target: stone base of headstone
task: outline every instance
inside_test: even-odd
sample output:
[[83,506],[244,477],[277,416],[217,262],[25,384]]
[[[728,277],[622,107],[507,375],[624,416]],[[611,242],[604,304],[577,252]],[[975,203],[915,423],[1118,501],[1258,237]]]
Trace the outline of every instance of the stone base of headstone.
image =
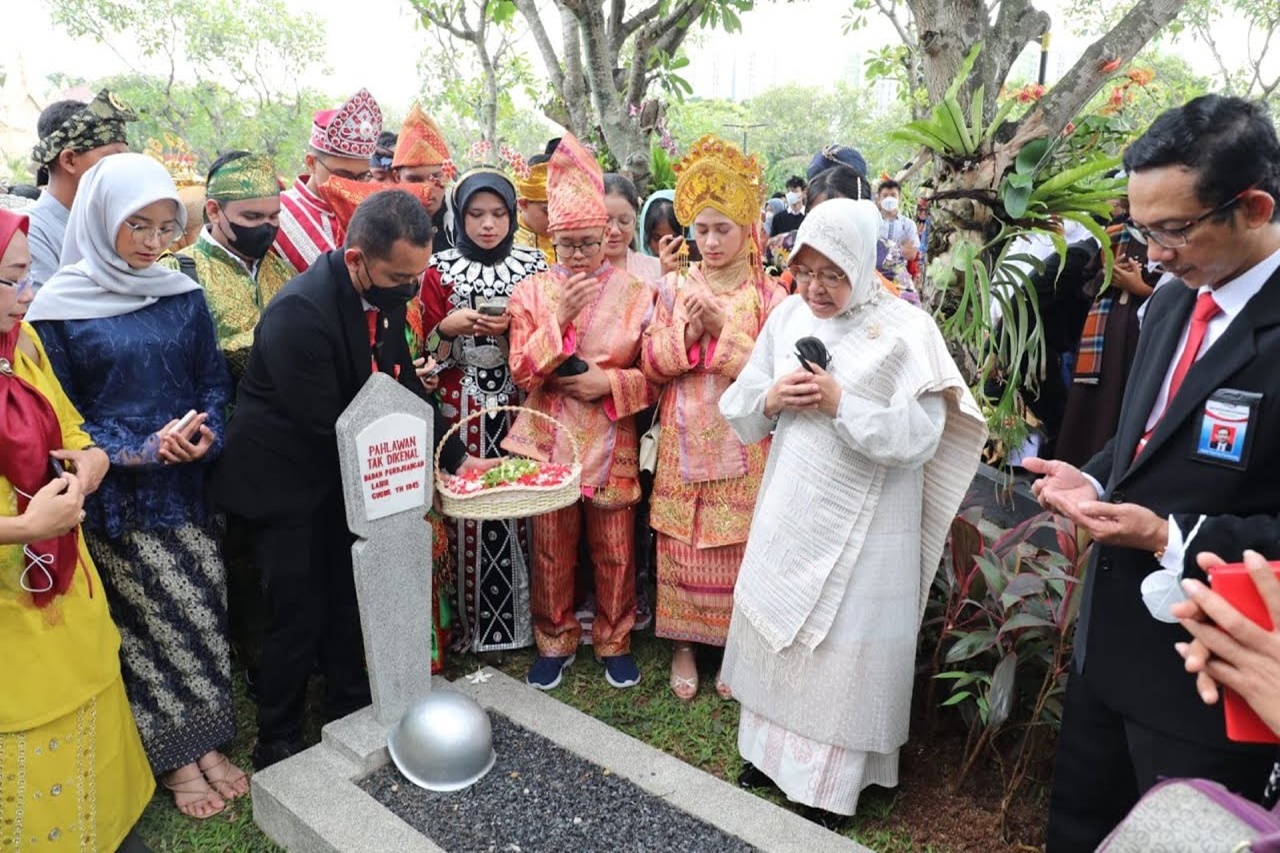
[[[576,755],[622,777],[698,819],[769,853],[872,853],[856,842],[828,831],[793,812],[755,796],[641,742],[499,672],[484,669],[489,678],[484,683],[433,681],[433,689],[457,689],[473,697],[485,708],[543,736]],[[355,783],[390,761],[385,748],[387,728],[378,724],[369,708],[324,727],[322,743],[253,776],[253,819],[267,836],[287,850],[326,853],[433,853],[442,849],[378,803]],[[688,850],[698,849],[694,838]]]

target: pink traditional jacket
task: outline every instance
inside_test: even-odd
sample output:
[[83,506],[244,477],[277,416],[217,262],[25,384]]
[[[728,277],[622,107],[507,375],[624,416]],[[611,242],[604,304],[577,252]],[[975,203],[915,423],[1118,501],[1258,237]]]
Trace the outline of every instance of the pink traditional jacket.
[[[787,295],[781,286],[767,278],[760,284],[744,281],[737,285],[711,287],[726,316],[719,338],[708,338],[688,349],[685,345],[687,314],[677,289],[682,282],[676,272],[662,278],[653,321],[646,332],[641,369],[654,384],[663,385],[659,414],[663,427],[673,427],[679,436],[681,478],[689,484],[744,476],[747,471],[745,448],[719,411],[718,401],[748,360],[769,312]],[[689,277],[705,279],[698,267],[689,270]]]
[[332,208],[312,191],[308,183],[309,174],[297,178],[292,188],[281,193],[280,229],[272,250],[299,273],[304,272],[319,256],[336,248],[342,241],[342,229]]
[[[529,393],[525,406],[551,416],[565,428],[560,430],[544,419],[521,413],[502,444],[505,450],[543,461],[566,463],[572,461],[571,437],[577,441],[581,460],[583,494],[604,505],[614,497],[624,505],[638,499],[637,439],[633,416],[656,401],[656,390],[646,379],[638,364],[642,337],[653,310],[653,289],[625,271],[606,265],[600,274],[607,276],[596,300],[586,306],[566,329],[559,326],[557,311],[568,273],[558,266],[518,282],[509,303],[510,365],[514,382]],[[600,400],[588,402],[575,399],[557,389],[554,370],[574,354],[605,369],[610,381],[611,393]]]

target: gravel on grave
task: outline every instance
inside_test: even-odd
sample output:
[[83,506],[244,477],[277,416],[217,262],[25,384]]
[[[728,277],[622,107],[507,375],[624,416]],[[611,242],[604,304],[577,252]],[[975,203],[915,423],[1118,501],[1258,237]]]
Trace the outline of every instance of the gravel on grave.
[[497,714],[490,711],[497,762],[488,774],[469,789],[448,793],[429,792],[411,783],[390,762],[357,784],[390,811],[451,853],[543,853],[611,851],[697,851],[701,853],[753,853],[755,847],[690,815],[658,797]]

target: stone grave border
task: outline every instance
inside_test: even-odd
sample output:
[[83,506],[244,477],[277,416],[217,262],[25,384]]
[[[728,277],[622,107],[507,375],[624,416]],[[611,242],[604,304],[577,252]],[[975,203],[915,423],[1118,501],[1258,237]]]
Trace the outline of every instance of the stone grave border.
[[[453,689],[471,696],[487,709],[500,714],[680,808],[691,815],[769,853],[872,853],[868,848],[666,754],[500,672],[485,667],[486,681],[432,679],[432,689]],[[289,850],[325,853],[446,853],[354,784],[390,761],[386,746],[387,727],[378,723],[368,707],[323,728],[321,743],[252,776],[252,801],[255,822],[270,839]]]

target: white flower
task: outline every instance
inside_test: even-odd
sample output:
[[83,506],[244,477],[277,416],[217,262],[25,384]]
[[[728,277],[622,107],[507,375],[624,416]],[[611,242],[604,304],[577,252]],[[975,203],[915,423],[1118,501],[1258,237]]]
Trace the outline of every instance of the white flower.
[[487,672],[482,668],[475,672],[466,676],[467,680],[472,684],[480,684],[485,683],[491,679],[493,673]]

